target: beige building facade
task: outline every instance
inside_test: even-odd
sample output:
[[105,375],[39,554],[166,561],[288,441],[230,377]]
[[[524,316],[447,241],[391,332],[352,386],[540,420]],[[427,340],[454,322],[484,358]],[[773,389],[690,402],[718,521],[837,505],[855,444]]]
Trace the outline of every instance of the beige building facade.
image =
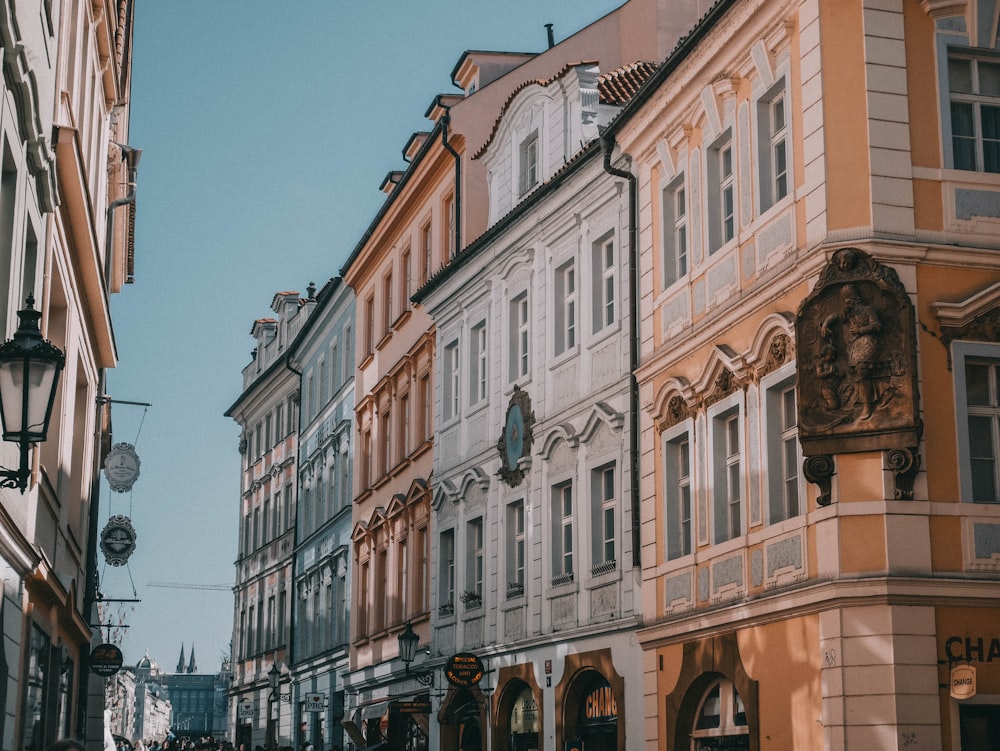
[[641,281],[642,545],[646,748],[652,748],[986,749],[1000,730],[1000,588],[1000,511],[997,476],[997,224],[1000,196],[994,139],[997,8],[993,2],[721,2],[694,28],[608,134],[632,160],[637,183]]

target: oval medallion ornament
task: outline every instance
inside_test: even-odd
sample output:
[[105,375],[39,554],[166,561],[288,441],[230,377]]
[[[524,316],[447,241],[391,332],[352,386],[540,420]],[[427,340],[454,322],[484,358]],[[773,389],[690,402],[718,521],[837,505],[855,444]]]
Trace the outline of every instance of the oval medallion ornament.
[[135,449],[131,444],[119,443],[112,446],[104,462],[104,472],[112,491],[123,493],[131,490],[140,473],[140,461]]
[[515,385],[507,411],[502,432],[497,442],[497,446],[501,462],[498,474],[510,487],[515,487],[523,481],[525,472],[521,460],[530,456],[533,439],[534,414],[531,409],[531,402],[528,394]]
[[110,518],[101,535],[100,546],[107,562],[113,566],[123,566],[136,548],[136,532],[129,518],[121,515],[117,515]]
[[123,655],[120,649],[113,644],[105,643],[94,647],[90,656],[90,670],[95,674],[102,677],[109,677],[117,673],[121,668],[123,664]]

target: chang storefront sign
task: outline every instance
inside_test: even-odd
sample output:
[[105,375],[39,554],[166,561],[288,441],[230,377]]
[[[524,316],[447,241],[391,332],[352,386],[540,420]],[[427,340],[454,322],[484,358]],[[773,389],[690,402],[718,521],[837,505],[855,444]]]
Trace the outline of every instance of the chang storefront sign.
[[584,721],[591,723],[600,723],[613,722],[617,720],[617,706],[611,686],[606,683],[602,686],[595,687],[586,697],[584,704]]

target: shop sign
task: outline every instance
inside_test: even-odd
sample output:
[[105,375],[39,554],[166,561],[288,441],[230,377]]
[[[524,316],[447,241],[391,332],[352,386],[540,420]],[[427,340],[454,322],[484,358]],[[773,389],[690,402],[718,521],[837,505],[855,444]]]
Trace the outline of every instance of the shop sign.
[[413,715],[430,715],[432,708],[430,700],[416,700],[414,701],[395,701],[391,706],[394,711],[400,714]]
[[584,706],[584,716],[586,720],[593,722],[613,721],[617,719],[617,709],[615,697],[611,686],[606,683],[592,690],[585,699]]
[[951,696],[953,699],[960,700],[971,698],[975,696],[977,692],[976,685],[976,668],[971,665],[957,665],[951,668]]
[[311,693],[305,695],[304,710],[308,712],[320,712],[323,710],[325,701],[325,694],[321,693]]
[[255,715],[255,708],[253,704],[250,700],[243,700],[237,706],[237,715],[238,719],[252,719]]
[[522,734],[529,733],[537,733],[539,729],[539,720],[537,703],[530,689],[525,688],[515,701],[511,711],[510,720],[510,728],[512,733]]
[[123,663],[123,656],[121,650],[113,644],[105,643],[96,646],[92,651],[90,657],[90,670],[95,674],[102,677],[109,677],[116,674],[121,668]]
[[125,565],[131,555],[135,551],[137,534],[129,518],[122,515],[116,515],[111,517],[102,531],[100,541],[100,547],[108,564],[116,567]]
[[449,659],[445,667],[445,675],[448,681],[454,686],[467,688],[475,686],[482,680],[485,671],[482,662],[474,653],[458,653]]
[[119,443],[112,446],[104,462],[104,472],[112,490],[121,493],[127,492],[131,490],[140,473],[140,460],[133,445],[126,443]]
[[987,662],[1000,661],[1000,638],[968,637],[950,636],[945,643],[945,653],[949,662],[963,661],[968,662]]

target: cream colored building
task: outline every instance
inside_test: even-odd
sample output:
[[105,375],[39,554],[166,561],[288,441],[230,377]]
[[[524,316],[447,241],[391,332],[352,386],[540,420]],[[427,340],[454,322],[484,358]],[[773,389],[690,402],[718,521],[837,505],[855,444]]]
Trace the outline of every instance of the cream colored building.
[[[637,183],[641,280],[642,548],[646,749],[982,749],[1000,734],[1000,523],[998,359],[1000,172],[994,128],[998,111],[996,2],[892,0],[826,3],[721,1],[700,21],[607,134],[631,160]],[[976,671],[974,696],[969,679],[953,667]]]

